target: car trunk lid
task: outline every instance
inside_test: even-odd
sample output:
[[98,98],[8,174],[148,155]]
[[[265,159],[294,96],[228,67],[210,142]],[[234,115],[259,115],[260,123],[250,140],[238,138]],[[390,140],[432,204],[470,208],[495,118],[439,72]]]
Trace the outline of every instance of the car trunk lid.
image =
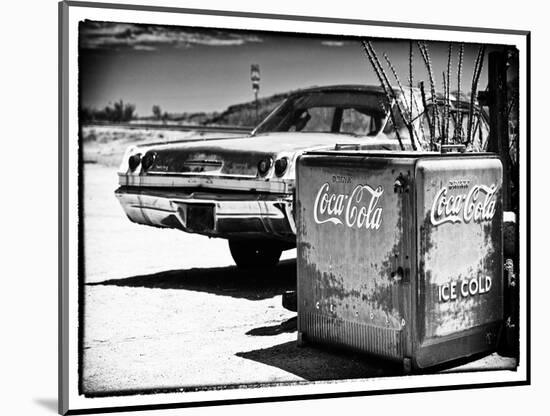
[[148,148],[143,158],[147,174],[203,175],[214,176],[237,176],[254,178],[258,176],[258,164],[262,159],[271,158],[273,162],[282,155],[293,155],[300,151],[313,148],[328,148],[333,146],[337,143],[356,143],[363,140],[351,135],[310,133],[298,133],[294,134],[282,133],[272,133],[256,136],[234,139],[229,139],[156,146]]

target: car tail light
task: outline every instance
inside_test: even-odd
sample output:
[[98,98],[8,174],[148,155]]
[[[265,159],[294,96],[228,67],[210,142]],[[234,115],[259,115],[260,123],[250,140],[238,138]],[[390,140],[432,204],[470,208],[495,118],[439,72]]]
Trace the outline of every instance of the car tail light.
[[276,176],[280,177],[284,175],[288,167],[288,157],[284,157],[277,160],[276,159],[275,166],[275,172]]
[[273,164],[273,160],[271,157],[267,157],[263,159],[258,163],[258,171],[261,176],[265,176],[271,168]]
[[157,156],[155,152],[148,152],[143,156],[142,161],[142,169],[145,170],[149,169],[153,164]]
[[130,171],[134,171],[139,165],[141,160],[141,154],[137,153],[139,154],[135,154],[129,157],[128,162],[128,164]]

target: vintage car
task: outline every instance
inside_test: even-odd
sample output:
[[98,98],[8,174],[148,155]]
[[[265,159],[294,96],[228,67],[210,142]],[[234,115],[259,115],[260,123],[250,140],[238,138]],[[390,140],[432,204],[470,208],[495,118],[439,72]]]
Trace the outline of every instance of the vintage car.
[[[247,136],[240,138],[214,139],[134,146],[128,149],[118,171],[120,186],[115,193],[129,219],[136,223],[159,227],[173,228],[192,233],[227,239],[232,256],[239,268],[276,264],[283,250],[294,248],[296,244],[296,227],[293,214],[294,207],[295,163],[298,156],[306,150],[351,146],[363,149],[396,150],[426,149],[430,145],[426,139],[429,127],[426,120],[419,91],[414,90],[416,115],[411,115],[416,147],[410,142],[410,131],[397,113],[396,99],[391,106],[382,88],[377,86],[352,85],[310,88],[293,93]],[[487,136],[485,119],[478,116],[477,142]],[[407,93],[402,88],[393,90],[399,100],[406,100]],[[456,101],[452,106],[458,115]],[[390,106],[395,115],[390,116]],[[464,124],[468,114],[463,116]]]

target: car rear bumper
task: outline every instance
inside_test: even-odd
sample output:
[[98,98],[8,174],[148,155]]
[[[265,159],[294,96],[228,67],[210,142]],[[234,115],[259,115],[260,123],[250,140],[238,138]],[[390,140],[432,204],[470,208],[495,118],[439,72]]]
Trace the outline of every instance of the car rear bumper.
[[158,227],[179,229],[187,232],[203,234],[211,237],[232,238],[272,238],[295,243],[296,230],[293,215],[292,194],[261,194],[171,191],[122,186],[114,192],[129,219],[136,223]]

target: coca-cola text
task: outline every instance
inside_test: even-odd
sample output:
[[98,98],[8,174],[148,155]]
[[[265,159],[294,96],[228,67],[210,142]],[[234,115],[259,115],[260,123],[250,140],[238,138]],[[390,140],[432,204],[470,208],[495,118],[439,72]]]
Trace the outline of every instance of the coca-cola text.
[[351,194],[338,194],[331,191],[329,183],[324,183],[317,192],[314,205],[314,219],[317,224],[321,224],[329,222],[336,225],[343,224],[351,228],[362,228],[376,230],[380,227],[382,220],[382,208],[376,206],[383,192],[383,188],[379,186],[375,189],[368,185],[358,185],[352,190]]
[[447,187],[442,187],[437,193],[434,199],[431,210],[431,223],[435,226],[446,223],[454,223],[461,222],[468,223],[472,221],[479,222],[493,219],[496,209],[496,200],[495,196],[497,188],[496,184],[489,186],[480,184],[472,187],[468,193],[452,195],[450,195]]

